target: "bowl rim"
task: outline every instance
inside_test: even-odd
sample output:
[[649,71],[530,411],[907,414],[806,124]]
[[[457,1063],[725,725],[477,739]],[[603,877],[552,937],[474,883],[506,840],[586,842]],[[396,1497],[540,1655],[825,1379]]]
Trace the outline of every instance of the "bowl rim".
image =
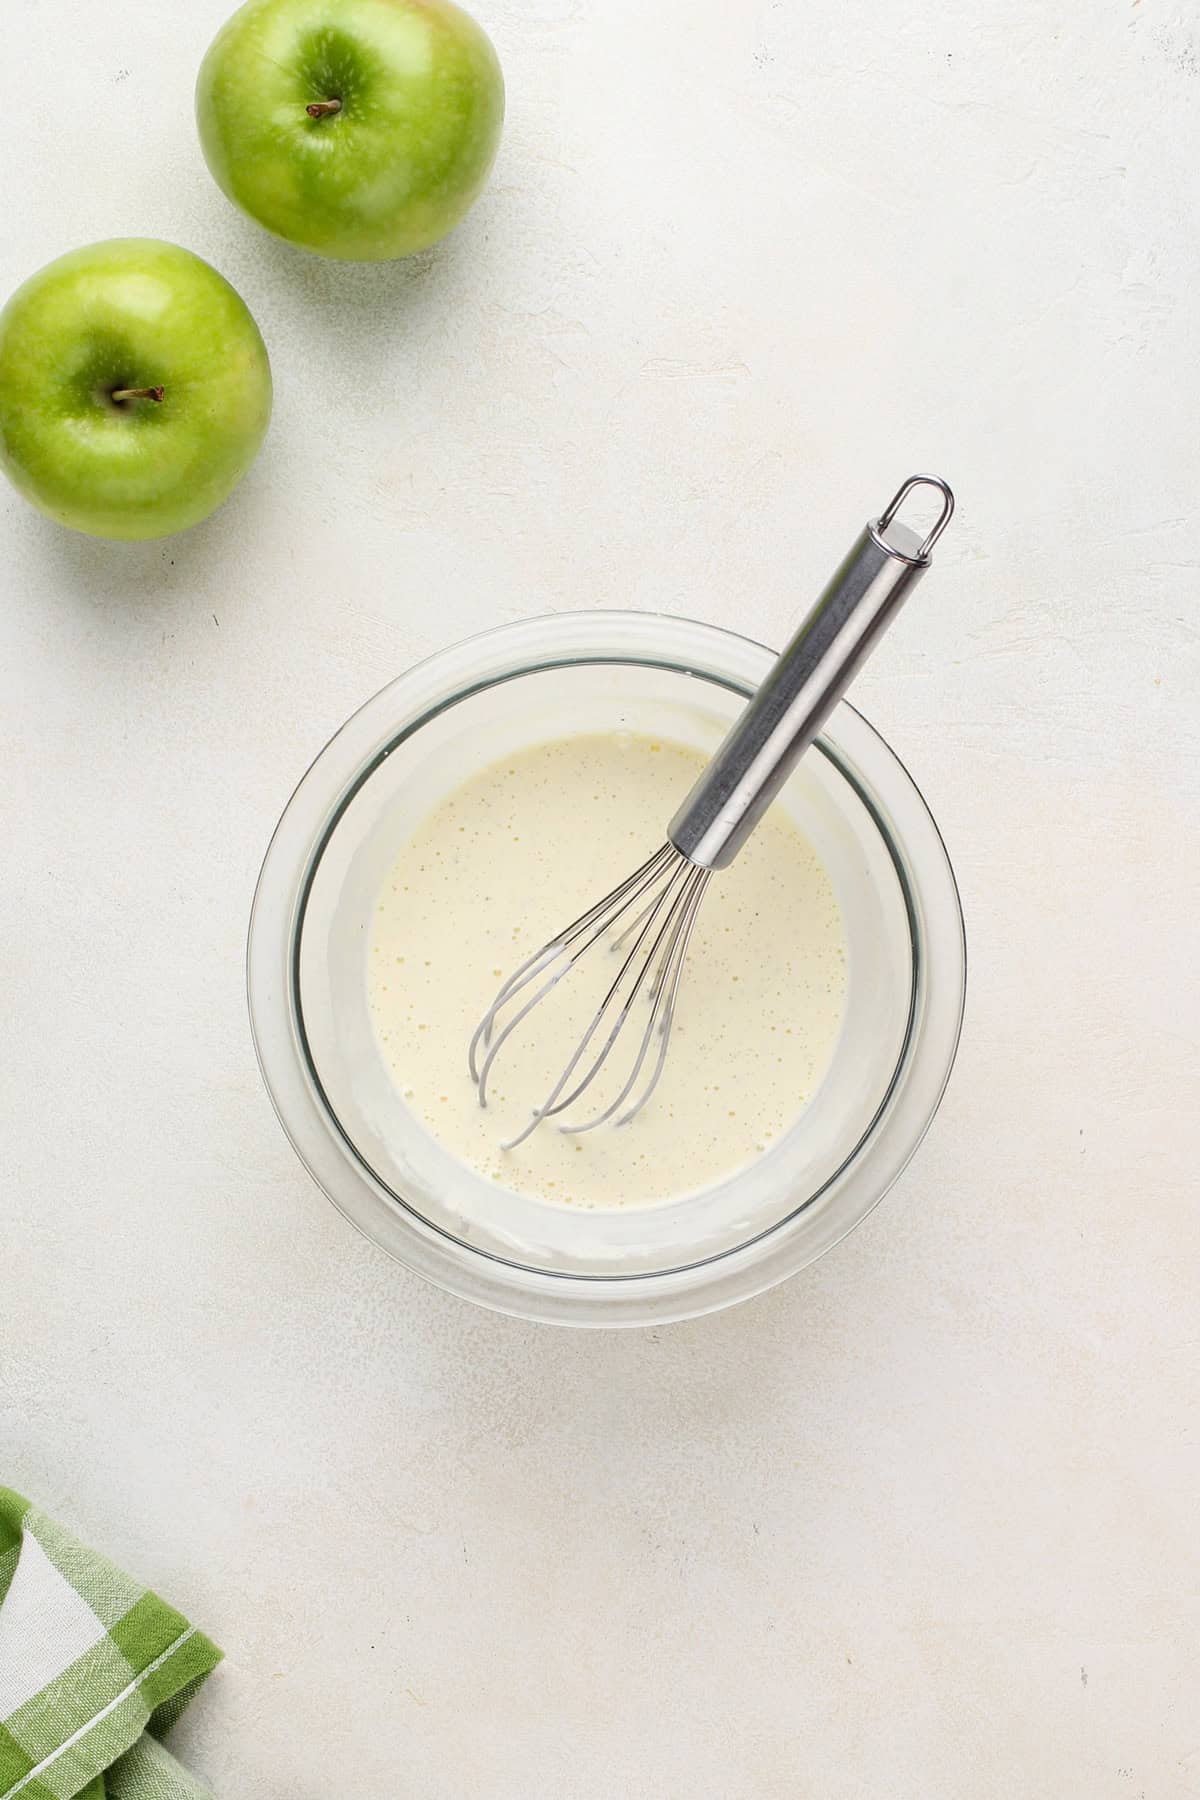
[[[301,936],[311,885],[338,823],[363,785],[395,749],[442,713],[503,682],[564,666],[631,663],[695,675],[745,697],[756,683],[729,666],[737,656],[773,659],[775,652],[748,635],[675,614],[585,609],[512,621],[463,638],[409,666],[358,707],[319,750],[290,796],[269,842],[254,894],[247,940],[247,993],[252,1038],[264,1085],[291,1146],[322,1192],[361,1233],[410,1269],[448,1291],[515,1316],[575,1324],[653,1324],[706,1312],[761,1292],[831,1249],[879,1204],[914,1154],[930,1125],[949,1081],[961,1036],[967,977],[966,937],[959,891],[946,846],[928,805],[904,763],[859,710],[842,700],[814,747],[829,759],[868,812],[895,870],[906,910],[912,956],[908,1018],[902,1047],[884,1095],[859,1139],[821,1186],[743,1242],[688,1262],[649,1271],[578,1272],[540,1268],[471,1243],[428,1218],[379,1176],[355,1145],[326,1096],[307,1041],[299,983]],[[842,1191],[905,1098],[906,1129],[876,1184],[796,1255],[796,1223]],[[919,891],[933,886],[953,928],[938,946],[945,967],[938,975],[940,1049],[934,1061],[914,1028],[932,962]],[[633,642],[570,654],[568,643],[589,634],[633,633]],[[662,641],[671,634],[695,633],[712,658],[707,667]],[[887,808],[856,764],[855,749],[895,785]],[[341,748],[356,752],[323,800],[312,791]],[[430,675],[460,673],[424,705],[403,704]],[[925,1047],[918,1106],[904,1090]],[[461,666],[491,651],[491,665],[464,678]],[[909,812],[907,833],[888,815],[899,800]],[[923,838],[924,862],[910,853],[913,836]],[[659,633],[658,648],[638,642]],[[854,742],[847,753],[837,745],[849,735]],[[368,726],[374,742],[358,746]]]

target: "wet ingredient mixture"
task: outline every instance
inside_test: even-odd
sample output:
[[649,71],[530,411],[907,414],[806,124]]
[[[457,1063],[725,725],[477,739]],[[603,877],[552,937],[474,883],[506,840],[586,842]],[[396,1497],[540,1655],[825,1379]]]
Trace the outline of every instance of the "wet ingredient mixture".
[[[467,1071],[467,1042],[501,982],[516,966],[624,877],[663,841],[667,824],[704,762],[688,747],[627,733],[563,737],[508,756],[473,777],[438,804],[402,849],[378,899],[368,946],[369,1005],[384,1059],[408,1106],[425,1127],[464,1163],[510,1189],[556,1205],[591,1209],[646,1206],[702,1189],[746,1166],[792,1124],[814,1094],[833,1055],[847,989],[844,932],[831,883],[816,854],[779,804],[770,811],[732,866],[713,877],[695,927],[663,1078],[648,1106],[627,1126],[565,1136],[550,1120],[514,1151],[501,1151],[547,1094],[612,978],[614,966],[603,946],[578,964],[502,1048],[482,1110]],[[598,1086],[583,1115],[600,1111],[606,1090]]]

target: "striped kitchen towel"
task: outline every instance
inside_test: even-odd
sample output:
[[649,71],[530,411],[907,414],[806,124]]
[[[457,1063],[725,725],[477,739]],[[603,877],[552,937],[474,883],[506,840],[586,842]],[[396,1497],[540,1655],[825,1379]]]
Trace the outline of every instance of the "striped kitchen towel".
[[18,1494],[0,1487],[0,1800],[211,1800],[210,1791],[191,1777],[158,1740],[184,1709],[222,1654],[178,1613],[103,1558],[86,1549]]

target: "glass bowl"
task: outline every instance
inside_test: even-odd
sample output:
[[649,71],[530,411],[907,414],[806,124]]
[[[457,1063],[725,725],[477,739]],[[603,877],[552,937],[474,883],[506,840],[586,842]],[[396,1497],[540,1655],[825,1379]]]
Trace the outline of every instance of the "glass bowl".
[[[958,1045],[965,990],[965,936],[954,875],[935,823],[905,768],[862,716],[843,702],[776,802],[789,810],[826,865],[844,916],[848,972],[845,1018],[828,1072],[793,1126],[751,1165],[699,1193],[647,1207],[577,1212],[522,1196],[474,1173],[435,1141],[408,1109],[384,1065],[367,1008],[367,934],[374,903],[401,844],[444,793],[508,751],[572,731],[631,730],[712,750],[772,663],[771,650],[716,627],[662,615],[605,612],[562,615],[505,626],[440,652],[392,682],[352,716],[318,756],[289,801],[266,853],[252,911],[247,952],[251,1025],[262,1074],[283,1127],[312,1177],[350,1222],[409,1268],[457,1295],[519,1316],[580,1326],[642,1325],[689,1317],[744,1299],[796,1272],[842,1239],[882,1198],[913,1154],[940,1103]],[[688,982],[703,984],[704,967],[689,967]]]

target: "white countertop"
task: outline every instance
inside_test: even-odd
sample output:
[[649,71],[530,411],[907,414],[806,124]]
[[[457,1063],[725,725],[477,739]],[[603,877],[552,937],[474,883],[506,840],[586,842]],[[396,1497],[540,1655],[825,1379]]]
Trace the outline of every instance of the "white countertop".
[[[177,1740],[227,1800],[1180,1800],[1200,1793],[1198,922],[1200,907],[1200,310],[1200,26],[1170,0],[1059,8],[965,0],[925,13],[872,0],[825,8],[770,0],[479,0],[509,78],[509,124],[492,188],[453,240],[409,265],[345,268],[276,245],[234,214],[205,173],[190,118],[193,74],[227,0],[5,0],[3,291],[73,244],[122,233],[170,236],[212,259],[256,311],[274,357],[277,415],[262,460],[223,512],[181,540],[135,548],[76,539],[0,491],[0,954],[3,970],[0,1474],[186,1609],[229,1653]],[[922,1153],[883,1208],[822,1264],[749,1306],[648,1334],[573,1334],[492,1317],[426,1288],[356,1237],[302,1175],[260,1088],[246,1026],[241,952],[253,883],[270,830],[298,774],[349,710],[413,659],[469,631],[536,611],[608,605],[681,610],[776,641],[861,523],[912,466],[949,474],[960,509],[935,571],[856,691],[914,773],[943,827],[962,883],[972,957],[966,1036],[947,1100]]]

